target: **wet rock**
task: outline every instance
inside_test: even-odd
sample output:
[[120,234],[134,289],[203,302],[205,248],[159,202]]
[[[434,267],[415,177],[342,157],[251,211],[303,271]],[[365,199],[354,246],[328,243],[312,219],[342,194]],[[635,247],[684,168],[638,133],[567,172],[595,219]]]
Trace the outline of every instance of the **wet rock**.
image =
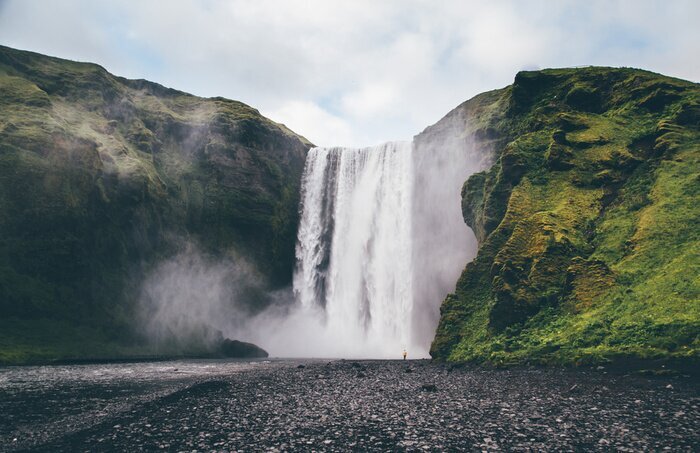
[[437,390],[437,386],[434,384],[423,384],[420,389],[426,392],[436,392]]
[[220,345],[219,350],[224,356],[234,358],[265,358],[269,356],[267,352],[258,346],[251,343],[243,342],[236,340],[224,339]]

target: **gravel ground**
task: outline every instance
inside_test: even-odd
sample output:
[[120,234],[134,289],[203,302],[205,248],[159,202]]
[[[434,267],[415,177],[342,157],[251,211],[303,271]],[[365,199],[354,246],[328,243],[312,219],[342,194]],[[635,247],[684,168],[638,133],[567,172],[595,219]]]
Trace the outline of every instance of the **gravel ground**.
[[[33,403],[38,414],[33,419],[20,404],[24,393],[29,399],[30,389],[0,394],[0,409],[7,424],[0,432],[1,450],[31,449],[35,451],[131,451],[164,449],[173,451],[340,450],[502,450],[513,451],[538,450],[700,451],[700,383],[689,377],[650,378],[597,371],[537,369],[488,370],[475,368],[453,368],[424,361],[330,361],[273,361],[219,369],[179,376],[178,362],[161,365],[163,372],[135,382],[123,377],[96,386],[85,382],[61,385],[73,388],[65,402],[50,385],[43,392],[55,400],[53,405]],[[81,422],[58,430],[54,412],[67,406]],[[103,396],[100,392],[126,388],[125,396]],[[90,389],[83,397],[79,392]]]

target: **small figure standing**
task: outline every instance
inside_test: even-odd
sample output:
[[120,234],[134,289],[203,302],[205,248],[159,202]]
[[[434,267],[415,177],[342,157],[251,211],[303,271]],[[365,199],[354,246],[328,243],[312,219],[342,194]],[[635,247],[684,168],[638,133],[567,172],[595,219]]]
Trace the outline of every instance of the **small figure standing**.
[[407,354],[407,352],[404,348],[403,353],[403,360],[406,360]]

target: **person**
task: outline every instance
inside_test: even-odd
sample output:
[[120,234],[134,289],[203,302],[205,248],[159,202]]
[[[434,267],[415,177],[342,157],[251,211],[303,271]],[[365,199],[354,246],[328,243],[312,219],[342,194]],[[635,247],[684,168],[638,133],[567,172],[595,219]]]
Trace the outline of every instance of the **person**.
[[407,354],[407,352],[404,348],[403,353],[403,360],[406,360]]

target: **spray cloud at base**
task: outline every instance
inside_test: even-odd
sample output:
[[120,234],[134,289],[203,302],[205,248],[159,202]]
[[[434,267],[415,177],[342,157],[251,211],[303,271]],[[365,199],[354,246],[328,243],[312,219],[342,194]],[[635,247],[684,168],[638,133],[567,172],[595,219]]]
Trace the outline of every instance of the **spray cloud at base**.
[[186,242],[178,253],[157,265],[143,282],[138,306],[137,317],[141,331],[151,343],[164,353],[192,352],[213,350],[222,340],[224,335],[237,334],[251,315],[251,302],[269,303],[272,296],[263,290],[261,280],[254,267],[242,258],[209,256],[193,243]]
[[[309,151],[303,179],[293,288],[271,291],[266,290],[254,268],[241,258],[214,259],[206,257],[194,246],[157,267],[144,286],[142,301],[144,329],[162,345],[217,341],[221,336],[256,343],[274,356],[317,357],[396,358],[407,347],[411,358],[426,357],[439,319],[439,306],[446,295],[453,290],[462,268],[476,254],[476,239],[461,217],[461,187],[469,175],[486,167],[490,156],[480,155],[457,135],[426,131],[413,142],[391,142],[369,148],[314,148]],[[250,297],[257,298],[255,305],[267,307],[262,310],[251,310]]]

